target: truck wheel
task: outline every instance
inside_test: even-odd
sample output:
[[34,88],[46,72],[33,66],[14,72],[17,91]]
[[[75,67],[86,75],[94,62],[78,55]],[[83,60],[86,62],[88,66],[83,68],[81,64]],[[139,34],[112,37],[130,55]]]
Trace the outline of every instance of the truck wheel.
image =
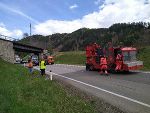
[[92,65],[90,65],[89,70],[92,71],[94,70],[94,66]]
[[90,67],[89,69],[90,65],[88,64],[86,64],[86,71],[90,71]]
[[113,74],[116,73],[115,69],[110,69],[109,72]]
[[117,65],[113,64],[109,66],[109,72],[113,74],[116,73],[115,68],[117,67],[115,66]]
[[89,71],[93,71],[94,70],[94,66],[92,65],[86,64],[86,70]]
[[128,74],[129,72],[129,70],[124,70],[123,73]]

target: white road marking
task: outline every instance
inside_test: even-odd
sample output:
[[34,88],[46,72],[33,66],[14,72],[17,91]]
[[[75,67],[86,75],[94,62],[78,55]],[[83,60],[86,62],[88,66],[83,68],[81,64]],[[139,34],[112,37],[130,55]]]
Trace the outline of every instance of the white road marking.
[[[87,66],[75,65],[63,64],[54,64],[57,65],[64,66],[77,67],[84,67],[85,68]],[[130,71],[133,72],[137,72],[141,73],[150,74],[150,71],[142,71],[138,70],[140,71],[136,70],[138,71]]]
[[[87,83],[77,80],[71,78],[58,74],[52,72],[52,74],[53,74],[60,77],[73,81],[87,86],[97,89],[102,91],[116,96],[130,101],[136,103],[147,107],[150,108],[150,105],[140,101],[127,97],[113,92],[107,90],[93,85]],[[39,68],[35,67],[35,69],[39,70]],[[46,72],[50,74],[49,70],[48,72],[47,70]]]
[[64,66],[77,67],[87,67],[85,66],[79,65],[75,65],[63,64],[54,64],[57,65]]

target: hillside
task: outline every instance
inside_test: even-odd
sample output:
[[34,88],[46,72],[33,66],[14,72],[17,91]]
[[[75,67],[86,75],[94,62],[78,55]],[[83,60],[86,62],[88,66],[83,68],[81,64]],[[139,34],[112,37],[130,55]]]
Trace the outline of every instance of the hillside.
[[143,46],[150,45],[150,23],[147,23],[139,22],[137,23],[121,23],[115,24],[109,27],[110,28],[105,28],[93,29],[83,28],[68,34],[66,33],[61,34],[57,33],[52,35],[46,36],[38,35],[34,35],[30,37],[23,38],[23,39],[19,41],[26,44],[31,44],[35,46],[41,47],[49,50],[52,51],[52,50],[57,51],[65,51],[80,50],[84,50],[85,46],[90,43],[95,42],[96,42],[102,45],[102,46],[106,46],[106,43],[112,41],[114,45],[118,45],[121,41],[125,46],[129,46],[133,45],[139,48],[140,48]]
[[68,52],[59,52],[55,57],[55,63],[60,64],[66,64],[81,65],[85,65],[86,60],[85,51],[79,51],[73,52],[75,51],[70,51]]
[[150,59],[149,61],[150,57],[150,46],[146,46],[144,47],[143,47],[139,50],[138,57],[139,60],[143,61],[144,65],[143,70],[150,71]]

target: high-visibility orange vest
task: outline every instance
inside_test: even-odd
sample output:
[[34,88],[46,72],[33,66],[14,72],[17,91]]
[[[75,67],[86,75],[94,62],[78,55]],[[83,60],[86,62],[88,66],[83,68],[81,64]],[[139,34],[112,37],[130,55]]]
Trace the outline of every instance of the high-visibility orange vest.
[[101,65],[107,65],[107,61],[105,57],[104,59],[102,56],[101,61]]
[[122,55],[118,54],[116,58],[116,60],[122,60]]
[[29,68],[32,68],[33,67],[33,63],[31,62],[29,62],[28,65]]

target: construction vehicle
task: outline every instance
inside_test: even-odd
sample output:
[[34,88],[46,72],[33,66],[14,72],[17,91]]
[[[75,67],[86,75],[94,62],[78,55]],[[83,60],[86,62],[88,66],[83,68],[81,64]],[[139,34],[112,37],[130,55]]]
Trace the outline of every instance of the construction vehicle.
[[51,65],[54,64],[54,57],[50,55],[43,54],[43,57],[47,65]]
[[51,65],[54,64],[54,57],[51,55],[50,54],[48,51],[49,50],[43,50],[43,58],[44,58],[47,65]]
[[[98,70],[100,71],[101,69],[100,60],[102,56],[105,56],[107,59],[107,64],[109,73],[110,72],[114,72],[118,71],[125,72],[129,72],[131,70],[139,70],[142,66],[143,68],[143,62],[141,61],[137,61],[136,55],[137,51],[137,49],[133,47],[121,47],[123,46],[117,47],[113,47],[111,43],[109,43],[108,47],[104,49],[105,48],[101,48],[99,44],[93,43],[95,44],[90,44],[86,46],[86,70],[90,70],[90,71],[94,70]],[[120,54],[122,56],[119,62],[120,62],[120,68],[116,70],[117,64],[118,66],[117,55]]]
[[47,56],[47,64],[52,64],[50,65],[54,64],[54,57],[52,56]]

